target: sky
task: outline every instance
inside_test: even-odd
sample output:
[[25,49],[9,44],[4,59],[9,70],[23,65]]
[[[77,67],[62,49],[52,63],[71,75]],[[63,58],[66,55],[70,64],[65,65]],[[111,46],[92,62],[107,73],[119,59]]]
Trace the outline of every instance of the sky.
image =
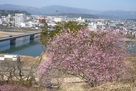
[[78,8],[82,8],[96,10],[121,10],[132,11],[136,11],[136,0],[0,0],[0,4],[12,4],[24,6],[38,7],[39,8],[52,5],[59,5],[73,7]]

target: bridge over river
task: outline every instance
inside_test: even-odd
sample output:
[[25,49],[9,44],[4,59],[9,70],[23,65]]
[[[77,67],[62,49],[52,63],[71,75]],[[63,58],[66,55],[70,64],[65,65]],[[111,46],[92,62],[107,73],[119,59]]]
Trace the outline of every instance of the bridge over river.
[[15,45],[16,41],[15,43],[16,39],[16,38],[25,37],[26,36],[30,36],[30,40],[33,40],[35,35],[38,34],[42,33],[40,32],[42,31],[38,31],[34,32],[29,32],[24,34],[14,35],[10,35],[7,37],[1,37],[0,39],[0,43],[1,41],[10,40],[10,45]]

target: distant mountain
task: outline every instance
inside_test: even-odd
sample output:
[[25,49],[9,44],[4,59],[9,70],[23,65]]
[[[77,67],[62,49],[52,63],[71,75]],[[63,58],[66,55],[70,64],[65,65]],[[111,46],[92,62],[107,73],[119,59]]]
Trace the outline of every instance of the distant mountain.
[[32,14],[40,14],[41,12],[42,11],[38,8],[31,7],[23,6],[16,5],[8,4],[2,4],[4,5],[0,5],[0,10],[15,10],[26,11]]
[[127,19],[132,18],[136,18],[136,11],[129,11],[117,10],[114,10],[110,11],[104,11],[98,14],[102,15],[106,15],[114,18],[122,18],[123,20],[123,18]]
[[70,13],[83,14],[94,14],[99,13],[97,11],[88,9],[76,8],[64,6],[56,5],[51,5],[53,6],[48,6],[41,8],[42,10],[49,14],[55,14],[57,9],[59,13]]
[[90,15],[96,16],[98,15],[105,18],[116,18],[123,19],[136,18],[136,11],[126,11],[118,10],[104,11],[92,10],[88,9],[76,8],[64,6],[56,5],[48,6],[40,8],[31,7],[23,6],[8,4],[2,4],[4,5],[0,5],[0,10],[17,10],[26,11],[32,14],[41,15],[54,15],[56,14],[56,10],[58,10],[58,13],[61,14],[67,14],[65,13],[70,14],[87,14],[87,16]]

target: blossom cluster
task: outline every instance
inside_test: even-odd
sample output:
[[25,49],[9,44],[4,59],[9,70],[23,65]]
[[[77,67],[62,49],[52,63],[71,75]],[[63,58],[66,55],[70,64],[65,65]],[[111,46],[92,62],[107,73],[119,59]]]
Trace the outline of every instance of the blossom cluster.
[[65,72],[66,73],[73,74],[76,76],[80,77],[90,84],[91,86],[103,84],[101,83],[115,79],[120,76],[124,73],[123,68],[125,65],[124,61],[126,60],[125,56],[127,55],[125,45],[124,47],[124,43],[119,39],[123,37],[121,35],[114,31],[93,31],[93,32],[87,29],[84,30],[79,30],[79,31],[75,33],[71,32],[66,32],[56,35],[53,40],[50,40],[48,45],[47,46],[46,55],[47,53],[48,60],[43,61],[40,66],[38,73],[42,75],[48,73],[47,70],[58,69]]

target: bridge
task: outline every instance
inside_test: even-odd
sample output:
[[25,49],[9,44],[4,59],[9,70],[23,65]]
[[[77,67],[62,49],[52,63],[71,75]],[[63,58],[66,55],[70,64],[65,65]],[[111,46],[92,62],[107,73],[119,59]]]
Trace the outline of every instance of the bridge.
[[0,43],[1,41],[10,40],[10,45],[15,45],[16,38],[25,37],[26,36],[30,36],[30,40],[34,40],[34,36],[37,34],[40,34],[41,32],[42,31],[38,31],[34,32],[31,32],[23,34],[15,35],[11,35],[7,37],[1,37],[0,39]]

